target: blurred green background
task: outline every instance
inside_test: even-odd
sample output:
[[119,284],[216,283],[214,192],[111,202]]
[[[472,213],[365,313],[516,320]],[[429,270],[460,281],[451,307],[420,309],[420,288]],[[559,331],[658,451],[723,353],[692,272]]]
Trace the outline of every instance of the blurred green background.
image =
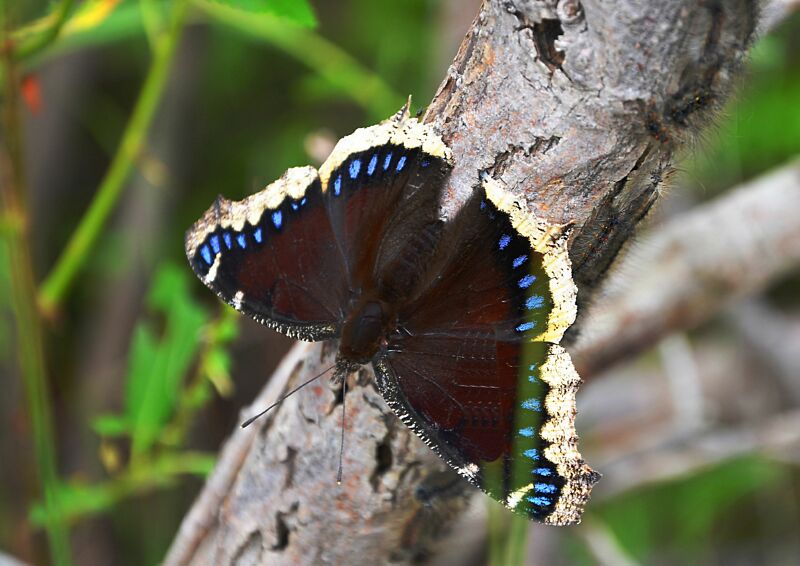
[[[215,452],[238,421],[238,409],[254,397],[291,342],[232,314],[195,281],[183,258],[183,233],[219,193],[238,199],[261,188],[291,166],[320,163],[338,137],[391,115],[411,93],[417,108],[431,99],[478,7],[476,0],[339,0],[196,0],[185,2],[91,0],[53,2],[4,0],[2,31],[19,49],[3,56],[3,110],[21,119],[5,118],[2,136],[12,163],[25,171],[25,179],[10,178],[8,161],[1,181],[25,198],[3,208],[0,266],[0,551],[30,563],[158,564],[215,459]],[[800,454],[780,458],[752,452],[691,469],[665,482],[642,483],[602,496],[590,503],[584,524],[577,529],[534,529],[526,551],[529,564],[592,563],[798,563],[800,559]],[[693,358],[708,407],[701,424],[680,434],[698,436],[739,430],[799,406],[800,400],[782,394],[781,375],[745,348],[735,323],[723,316],[689,335],[678,337],[588,388],[589,416],[579,422],[588,461],[620,462],[676,423],[664,394],[664,358],[677,348]],[[796,157],[800,151],[800,18],[795,16],[757,42],[739,93],[677,165],[681,172],[652,222],[674,215]],[[797,274],[758,298],[758,304],[800,328]],[[23,363],[37,356],[35,335],[43,337],[45,369]],[[18,321],[38,319],[19,305],[36,300],[43,317],[25,326]],[[603,398],[625,399],[625,411],[603,410]],[[19,274],[31,257],[38,290]],[[29,221],[30,255],[19,243]],[[471,533],[480,542],[486,534],[477,526]],[[787,345],[800,357],[800,339]],[[445,546],[436,563],[448,564]]]

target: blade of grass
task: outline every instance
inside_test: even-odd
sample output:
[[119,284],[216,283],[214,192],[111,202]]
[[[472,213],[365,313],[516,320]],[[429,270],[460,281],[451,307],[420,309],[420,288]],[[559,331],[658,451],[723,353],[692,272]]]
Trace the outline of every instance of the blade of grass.
[[119,199],[122,190],[146,141],[146,136],[165,87],[173,57],[179,42],[188,4],[188,0],[176,0],[173,5],[169,25],[160,35],[153,46],[152,61],[130,120],[127,125],[118,149],[100,186],[89,207],[53,268],[40,287],[39,304],[43,312],[50,314],[57,309],[86,260],[109,216]]
[[525,564],[528,535],[530,531],[530,520],[518,514],[513,514],[511,518],[508,534],[505,544],[506,564],[510,565]]
[[493,500],[487,501],[488,509],[488,549],[489,553],[488,562],[489,566],[514,566],[525,563],[528,536],[530,525],[530,519],[509,511]]
[[[16,327],[19,362],[33,436],[34,451],[47,520],[45,526],[52,562],[58,565],[71,564],[69,533],[63,525],[54,522],[50,519],[59,514],[59,503],[57,495],[58,477],[52,417],[41,325],[36,307],[35,282],[29,239],[25,179],[23,168],[22,138],[17,72],[12,52],[6,50],[3,54],[3,66],[7,80],[4,84],[3,145],[0,155],[0,168],[3,177],[0,181],[0,197],[2,201],[4,217],[11,219],[4,243],[8,248],[12,302]],[[8,25],[7,5],[2,3],[3,24]]]

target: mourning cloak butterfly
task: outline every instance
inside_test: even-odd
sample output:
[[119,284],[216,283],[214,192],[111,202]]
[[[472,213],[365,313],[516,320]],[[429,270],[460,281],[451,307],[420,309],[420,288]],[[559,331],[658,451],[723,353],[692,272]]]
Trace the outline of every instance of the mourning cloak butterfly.
[[572,280],[564,229],[537,220],[497,183],[487,179],[451,222],[441,220],[439,201],[452,163],[451,152],[431,128],[409,117],[407,107],[383,123],[357,131],[341,140],[318,171],[311,167],[292,168],[264,190],[236,203],[220,197],[186,234],[186,254],[194,271],[210,289],[239,311],[288,336],[311,341],[338,339],[337,372],[339,376],[371,361],[380,393],[399,418],[463,477],[512,510],[545,523],[560,525],[578,523],[593,484],[600,478],[580,458],[574,426],[575,396],[580,380],[559,340],[574,320],[576,288]]

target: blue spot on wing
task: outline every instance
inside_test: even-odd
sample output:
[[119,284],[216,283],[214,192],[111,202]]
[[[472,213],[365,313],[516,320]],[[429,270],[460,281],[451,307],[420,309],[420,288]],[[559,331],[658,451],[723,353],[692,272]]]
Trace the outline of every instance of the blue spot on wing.
[[426,158],[424,158],[421,163],[422,168],[427,167],[430,165],[430,160]]
[[523,452],[523,456],[533,460],[539,460],[539,456],[538,451],[537,449],[528,449]]
[[351,179],[355,179],[358,175],[360,171],[361,167],[361,159],[355,159],[350,163],[349,170],[349,174]]
[[383,167],[383,171],[387,171],[391,163],[393,155],[393,152],[390,151],[386,156],[384,160]]
[[232,238],[230,233],[229,232],[225,232],[224,234],[223,232],[223,239],[225,244],[228,249],[232,249]]
[[534,398],[531,398],[526,400],[521,403],[521,407],[524,409],[536,411],[541,411],[541,404],[539,400]]
[[341,192],[342,179],[342,175],[338,175],[334,182],[334,192],[335,196],[339,196]]
[[556,493],[557,489],[555,485],[546,483],[535,483],[534,489],[537,493],[552,494]]
[[402,155],[398,161],[396,168],[396,172],[400,172],[404,168],[406,161],[406,155]]
[[517,285],[521,288],[527,288],[531,286],[535,281],[536,277],[532,275],[526,275],[526,276],[519,280]]
[[242,232],[237,235],[237,242],[240,247],[240,248],[245,249],[246,247],[246,237],[244,233]]
[[534,436],[535,435],[535,431],[534,427],[527,427],[519,430],[519,434],[524,437],[528,437],[529,438]]
[[536,326],[536,322],[532,321],[530,322],[523,323],[519,325],[514,329],[518,332],[524,332],[532,329]]
[[517,268],[524,264],[527,260],[528,256],[524,255],[520,255],[522,256],[519,256],[513,260],[513,268]]
[[526,497],[527,500],[535,505],[542,507],[546,507],[552,504],[552,499],[547,497],[537,496],[535,497]]
[[533,470],[532,473],[539,476],[548,477],[552,475],[553,473],[551,469],[545,467],[541,467]]
[[212,249],[213,249],[214,254],[218,254],[220,251],[220,240],[218,235],[214,234],[215,235],[212,235],[209,241]]
[[261,243],[262,241],[262,231],[261,227],[257,227],[254,232],[254,238],[257,243]]
[[528,310],[531,310],[541,308],[544,304],[544,298],[540,295],[531,295],[526,301],[525,305]]
[[373,174],[376,168],[378,160],[378,156],[376,152],[375,154],[373,154],[368,165],[368,169],[367,171],[370,176]]
[[212,256],[210,248],[206,245],[204,244],[200,249],[201,255],[204,260],[208,265],[212,265]]
[[502,250],[506,248],[508,246],[511,241],[511,237],[506,234],[502,236],[501,237],[499,241],[499,249]]
[[307,197],[303,197],[301,201],[300,202],[300,206],[301,206],[305,205],[307,201]]
[[282,211],[278,210],[272,213],[272,221],[276,229],[280,229],[282,225]]
[[295,202],[293,202],[292,201],[291,206],[294,211],[297,211],[299,208],[299,204]]

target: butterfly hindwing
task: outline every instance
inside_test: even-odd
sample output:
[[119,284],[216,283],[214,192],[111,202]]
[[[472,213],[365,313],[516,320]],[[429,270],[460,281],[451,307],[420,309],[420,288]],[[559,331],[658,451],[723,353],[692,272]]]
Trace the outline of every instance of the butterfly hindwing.
[[562,231],[532,222],[518,203],[495,185],[487,184],[484,197],[472,200],[455,220],[447,232],[416,297],[399,312],[399,331],[390,337],[386,355],[376,365],[381,391],[399,415],[460,474],[515,511],[546,522],[560,524],[577,522],[595,476],[579,457],[574,426],[574,397],[579,381],[565,351],[556,343],[574,318],[575,298]]

